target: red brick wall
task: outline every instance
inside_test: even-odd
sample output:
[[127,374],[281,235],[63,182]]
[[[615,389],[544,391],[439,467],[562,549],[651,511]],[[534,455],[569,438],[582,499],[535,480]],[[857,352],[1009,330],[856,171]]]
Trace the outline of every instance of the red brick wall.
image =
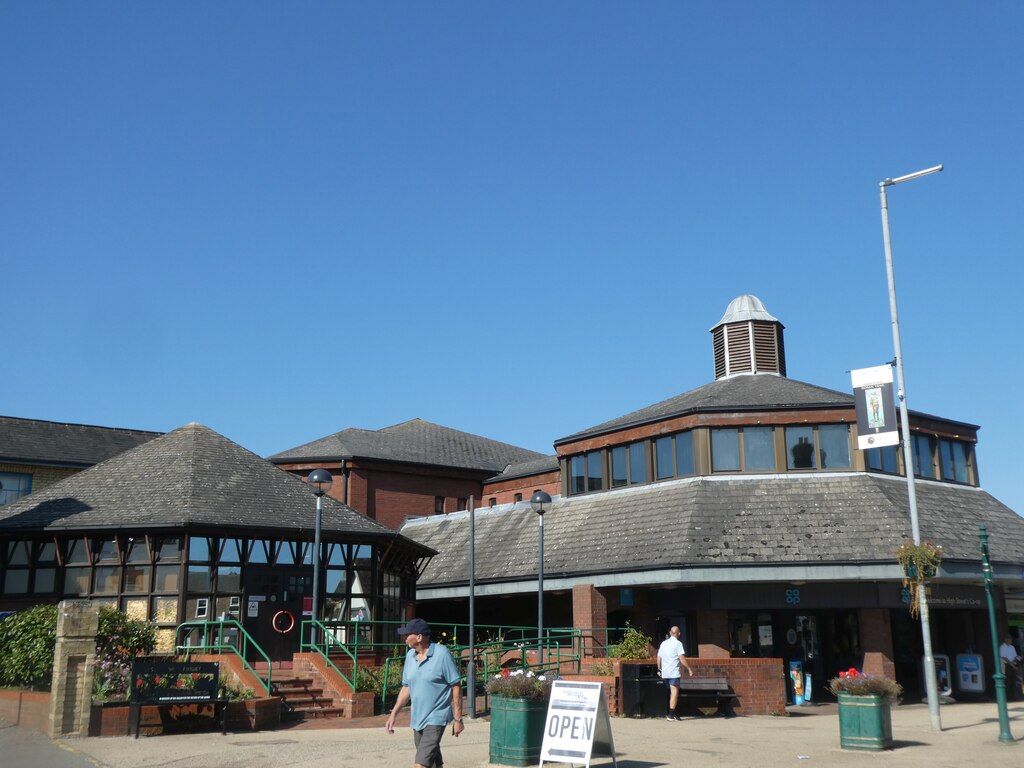
[[490,499],[494,499],[496,504],[510,504],[515,502],[515,494],[519,493],[522,497],[522,501],[527,502],[536,490],[544,490],[552,496],[561,495],[561,476],[559,471],[555,471],[500,481],[486,482],[481,490],[482,498],[478,503],[478,507],[485,507],[490,505]]
[[728,629],[728,615],[726,611],[697,611],[697,655],[706,659],[725,659],[730,658]]
[[863,672],[872,675],[895,678],[894,654],[890,613],[888,609],[876,608],[861,608],[859,614],[861,644],[864,655]]
[[[607,613],[607,600],[593,585],[587,584],[573,586],[572,597],[573,627],[577,629],[584,629],[603,628],[608,626]],[[584,652],[586,656],[598,655],[604,656],[607,643],[607,634],[604,630],[596,633],[588,633],[584,637]]]
[[0,691],[0,718],[10,723],[31,729],[49,735],[49,721],[50,693],[4,689]]
[[[720,659],[688,658],[695,677],[719,677],[727,679],[731,689],[738,697],[733,708],[734,714],[746,716],[769,715],[786,715],[786,689],[783,660],[776,658],[730,658]],[[657,657],[653,658],[630,663],[642,663],[657,664]]]

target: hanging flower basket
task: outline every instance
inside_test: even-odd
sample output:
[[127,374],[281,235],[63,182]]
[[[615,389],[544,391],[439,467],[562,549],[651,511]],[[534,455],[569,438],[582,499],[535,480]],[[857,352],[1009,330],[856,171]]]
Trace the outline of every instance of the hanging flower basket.
[[941,547],[929,541],[923,541],[919,544],[907,540],[897,551],[896,558],[903,574],[903,586],[908,589],[910,594],[909,609],[912,617],[916,618],[919,614],[920,601],[919,594],[926,581],[936,575],[942,559],[943,552]]

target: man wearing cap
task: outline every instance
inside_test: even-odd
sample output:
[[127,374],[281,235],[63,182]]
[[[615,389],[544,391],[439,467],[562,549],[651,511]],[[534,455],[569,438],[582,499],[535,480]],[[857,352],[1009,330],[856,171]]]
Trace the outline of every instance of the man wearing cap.
[[415,768],[442,768],[443,759],[440,748],[441,738],[448,723],[453,721],[453,735],[457,738],[464,728],[462,717],[461,677],[454,660],[446,647],[431,642],[431,629],[425,620],[414,618],[397,632],[404,637],[409,648],[403,668],[402,686],[393,709],[385,725],[386,732],[393,735],[396,716],[400,709],[411,699],[410,725],[414,732],[414,742],[416,747]]

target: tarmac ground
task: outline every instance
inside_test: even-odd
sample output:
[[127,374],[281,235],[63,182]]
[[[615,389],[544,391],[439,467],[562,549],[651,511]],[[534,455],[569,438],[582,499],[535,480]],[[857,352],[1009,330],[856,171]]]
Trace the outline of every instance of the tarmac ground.
[[[892,711],[894,748],[879,753],[840,750],[837,704],[825,704],[788,708],[789,717],[693,717],[675,723],[660,719],[611,718],[611,727],[619,768],[657,768],[661,766],[752,766],[759,768],[833,766],[864,766],[950,768],[976,765],[988,768],[1024,768],[1024,702],[1009,705],[1009,726],[1014,742],[999,742],[998,710],[994,703],[956,703],[940,707],[942,731],[932,731],[928,709],[924,704],[901,705]],[[338,721],[256,733],[207,733],[146,737],[78,738],[56,740],[0,720],[0,763],[5,768],[284,768],[295,765],[307,768],[410,768],[414,752],[411,734],[405,727],[388,737],[381,717],[355,723]],[[488,757],[489,722],[481,718],[469,721],[459,739],[447,733],[442,744],[447,768],[483,768],[490,765]],[[594,755],[591,766],[613,766],[611,757]]]

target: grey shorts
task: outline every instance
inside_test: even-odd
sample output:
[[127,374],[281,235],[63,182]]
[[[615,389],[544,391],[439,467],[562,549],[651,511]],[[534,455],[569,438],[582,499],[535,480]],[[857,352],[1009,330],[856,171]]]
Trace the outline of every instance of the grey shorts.
[[428,725],[421,731],[414,730],[414,743],[416,747],[415,763],[430,768],[441,768],[443,761],[440,746],[440,742],[446,726]]
[[663,678],[663,682],[668,689],[673,687],[678,688],[680,684],[680,677],[673,677],[671,678]]

